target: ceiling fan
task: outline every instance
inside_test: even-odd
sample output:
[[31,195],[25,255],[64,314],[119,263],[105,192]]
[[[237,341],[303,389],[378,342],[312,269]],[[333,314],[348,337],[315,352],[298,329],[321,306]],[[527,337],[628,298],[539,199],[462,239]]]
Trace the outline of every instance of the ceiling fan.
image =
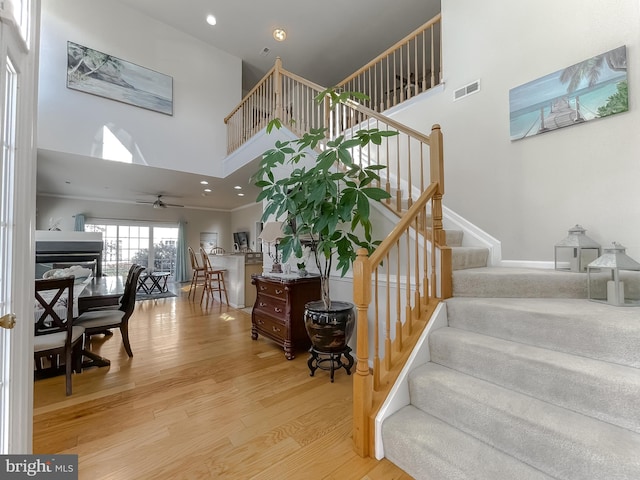
[[153,208],[159,209],[163,209],[169,207],[184,207],[184,205],[175,204],[167,203],[162,200],[163,195],[159,194],[161,195],[157,195],[157,199],[154,201],[137,201],[136,203],[144,204],[148,204],[153,206]]

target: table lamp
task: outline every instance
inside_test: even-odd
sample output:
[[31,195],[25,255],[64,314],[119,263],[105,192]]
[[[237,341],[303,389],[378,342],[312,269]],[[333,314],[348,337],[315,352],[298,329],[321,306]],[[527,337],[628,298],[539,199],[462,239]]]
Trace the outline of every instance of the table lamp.
[[[271,273],[282,273],[282,266],[279,261],[278,252],[278,242],[283,236],[282,228],[283,222],[267,222],[258,238],[267,243],[268,253],[273,261]],[[275,254],[272,256],[270,249],[271,244],[274,244],[275,248]]]

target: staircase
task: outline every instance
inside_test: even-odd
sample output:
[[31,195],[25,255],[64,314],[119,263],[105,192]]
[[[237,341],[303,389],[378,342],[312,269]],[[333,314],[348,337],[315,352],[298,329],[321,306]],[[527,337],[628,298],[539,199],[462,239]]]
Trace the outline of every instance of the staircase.
[[586,300],[586,275],[552,271],[484,267],[453,272],[454,297],[446,301],[448,325],[433,332],[429,338],[430,361],[415,368],[409,376],[410,404],[384,421],[382,429],[385,456],[417,479],[576,479],[640,479],[640,315],[636,309],[612,307]]

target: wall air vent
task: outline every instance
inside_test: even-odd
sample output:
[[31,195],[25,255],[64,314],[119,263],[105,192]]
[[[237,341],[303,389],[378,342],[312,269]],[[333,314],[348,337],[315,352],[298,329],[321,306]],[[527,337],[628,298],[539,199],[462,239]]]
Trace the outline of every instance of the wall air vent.
[[269,55],[270,51],[271,50],[267,47],[265,47],[261,50],[260,55],[264,57],[265,57]]
[[454,96],[453,100],[456,101],[474,93],[477,93],[480,89],[480,81],[479,79],[469,84],[454,91]]

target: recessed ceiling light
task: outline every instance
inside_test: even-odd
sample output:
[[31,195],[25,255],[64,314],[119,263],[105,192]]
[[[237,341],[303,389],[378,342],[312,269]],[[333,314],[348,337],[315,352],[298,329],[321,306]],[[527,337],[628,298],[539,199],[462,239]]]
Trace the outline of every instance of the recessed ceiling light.
[[212,191],[210,188],[206,188],[206,189],[203,190],[208,193]]
[[243,193],[238,193],[238,196],[242,196],[241,197],[246,195]]
[[216,17],[211,14],[209,14],[206,18],[206,22],[210,25],[216,25]]
[[201,183],[200,184],[204,185],[208,185],[208,181],[204,180],[203,180],[199,182]]
[[285,40],[287,35],[284,29],[279,28],[275,28],[273,32],[273,36],[275,40],[281,42]]
[[243,188],[241,186],[237,185],[233,187],[235,188],[233,189],[240,190]]

